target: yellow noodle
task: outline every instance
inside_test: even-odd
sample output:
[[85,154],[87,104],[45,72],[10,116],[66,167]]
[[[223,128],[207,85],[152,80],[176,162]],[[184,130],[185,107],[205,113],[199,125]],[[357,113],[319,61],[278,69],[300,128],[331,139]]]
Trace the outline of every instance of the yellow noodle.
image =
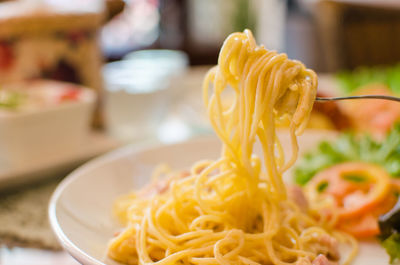
[[[203,82],[203,98],[211,124],[223,144],[221,157],[214,161],[200,161],[191,168],[189,177],[183,178],[172,178],[170,185],[164,192],[148,195],[123,197],[117,204],[117,213],[127,226],[126,230],[109,243],[109,257],[129,265],[143,264],[223,264],[227,265],[238,264],[268,264],[285,265],[311,261],[323,251],[330,251],[329,246],[319,245],[318,238],[337,239],[354,247],[345,264],[349,264],[357,250],[356,241],[347,235],[333,231],[328,226],[324,228],[315,220],[288,198],[281,175],[296,161],[298,150],[296,134],[302,133],[308,120],[316,94],[317,82],[316,74],[297,61],[289,60],[286,56],[257,45],[250,31],[246,30],[242,33],[233,33],[225,41],[219,55],[218,65],[208,72]],[[286,161],[275,127],[276,121],[283,118],[290,120],[291,157]],[[222,103],[223,92],[230,88],[235,94],[233,102],[228,106]],[[255,156],[253,148],[256,143],[260,144],[263,154],[262,158]],[[165,173],[162,167],[158,171]]]

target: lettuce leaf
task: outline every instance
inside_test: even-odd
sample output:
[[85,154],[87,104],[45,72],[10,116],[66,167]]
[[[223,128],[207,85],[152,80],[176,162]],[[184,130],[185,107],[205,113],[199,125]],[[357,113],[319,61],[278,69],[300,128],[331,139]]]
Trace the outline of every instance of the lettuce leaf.
[[390,257],[390,263],[393,263],[400,260],[400,234],[398,233],[393,233],[392,235],[381,242],[381,244],[386,250]]
[[300,185],[304,185],[314,177],[316,173],[333,165],[344,162],[355,161],[360,161],[378,164],[385,168],[390,175],[395,178],[400,178],[400,124],[396,124],[388,134],[384,140],[380,142],[374,140],[368,135],[363,135],[358,137],[350,133],[341,134],[338,139],[332,142],[322,141],[316,149],[305,154],[300,160],[294,171],[295,182]]
[[345,71],[341,72],[336,75],[336,79],[343,90],[347,93],[351,93],[355,91],[359,88],[365,85],[373,83],[382,83],[386,85],[390,88],[392,92],[396,94],[400,94],[400,64],[395,65],[387,67],[361,67],[353,71]]
[[23,97],[20,93],[12,91],[0,91],[0,108],[11,109],[17,109],[20,105],[22,102]]

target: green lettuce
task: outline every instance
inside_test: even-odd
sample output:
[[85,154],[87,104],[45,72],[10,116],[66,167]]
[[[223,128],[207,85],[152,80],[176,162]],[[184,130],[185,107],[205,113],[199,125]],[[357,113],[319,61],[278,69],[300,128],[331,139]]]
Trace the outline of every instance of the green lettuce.
[[400,124],[396,124],[388,134],[384,140],[380,142],[375,140],[368,135],[357,136],[351,133],[345,133],[340,135],[338,139],[332,142],[322,141],[316,149],[305,154],[300,160],[294,171],[294,178],[296,183],[300,185],[304,185],[314,177],[316,173],[333,165],[344,162],[353,161],[360,161],[378,164],[385,168],[390,175],[395,178],[400,178]]
[[392,92],[396,94],[400,94],[400,64],[388,67],[361,67],[353,71],[347,71],[341,72],[336,75],[336,79],[341,87],[346,93],[350,93],[355,91],[362,86],[367,85],[373,83],[381,83],[386,85],[390,88]]
[[11,109],[17,109],[20,105],[22,101],[23,97],[23,95],[17,92],[11,91],[1,91],[0,98],[0,108]]
[[396,232],[397,233],[394,233],[390,236],[381,242],[381,244],[386,250],[390,257],[390,263],[392,263],[396,262],[400,260],[400,234]]

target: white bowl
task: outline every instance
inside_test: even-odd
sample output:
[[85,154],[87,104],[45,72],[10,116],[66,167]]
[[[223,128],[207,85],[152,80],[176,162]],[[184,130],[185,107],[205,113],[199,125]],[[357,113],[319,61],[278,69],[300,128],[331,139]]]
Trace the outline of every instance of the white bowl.
[[[91,118],[92,113],[96,99],[95,93],[89,89],[81,87],[82,91],[78,100],[71,102],[60,103],[59,105],[49,105],[41,108],[17,111],[0,110],[0,171],[7,171],[13,168],[27,167],[47,161],[51,157],[55,156],[60,153],[66,154],[75,152],[82,144],[89,131]],[[24,84],[38,86],[26,89],[36,89],[41,86],[58,86],[67,84],[53,81],[36,81],[38,82]]]
[[[170,164],[172,168],[177,169],[187,168],[194,162],[201,159],[212,159],[217,157],[220,152],[220,143],[214,138],[203,138],[177,144],[143,149],[130,147],[118,150],[90,162],[69,175],[58,187],[52,196],[49,207],[49,217],[52,228],[64,248],[76,259],[83,264],[96,265],[114,265],[119,263],[106,258],[107,243],[120,226],[111,213],[112,202],[120,195],[127,193],[133,189],[138,189],[148,182],[152,170],[163,161]],[[361,244],[361,252],[353,265],[365,265],[388,264],[388,257],[382,248],[374,242]],[[313,146],[322,139],[333,138],[325,132],[309,132],[300,138],[300,149],[304,150]],[[284,134],[283,139],[284,148],[288,150],[288,135]]]

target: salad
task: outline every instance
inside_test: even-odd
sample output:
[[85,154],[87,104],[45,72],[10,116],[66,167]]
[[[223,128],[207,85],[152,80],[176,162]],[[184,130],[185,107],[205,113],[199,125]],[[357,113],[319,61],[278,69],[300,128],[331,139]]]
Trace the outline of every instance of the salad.
[[[378,137],[383,137],[396,122],[400,121],[400,104],[381,100],[369,99],[371,100],[334,102],[315,103],[310,121],[310,126],[320,128],[321,126],[327,129],[333,129],[341,131],[351,129],[362,133],[367,132]],[[382,95],[390,95],[395,96],[400,94],[400,64],[388,67],[361,67],[352,71],[345,71],[337,73],[334,80],[339,89],[333,94],[320,94],[318,96],[361,95],[375,94]],[[315,123],[316,116],[318,119]]]
[[390,91],[395,94],[400,94],[400,63],[394,66],[384,67],[361,67],[353,71],[344,71],[337,74],[336,77],[341,87],[345,92],[345,93],[350,94],[357,91],[359,88],[369,84],[378,83],[383,84],[389,87]]
[[362,161],[381,165],[393,178],[400,178],[400,124],[396,124],[382,141],[376,140],[368,134],[361,135],[357,135],[353,133],[342,133],[337,140],[333,142],[322,141],[316,149],[304,155],[300,160],[298,165],[295,170],[295,180],[297,184],[304,185],[308,182],[320,171],[334,165],[345,162],[354,161]]
[[0,109],[7,109],[11,110],[15,109],[19,107],[23,100],[23,94],[15,91],[0,90]]
[[383,140],[377,140],[369,135],[356,135],[352,133],[345,133],[333,142],[322,141],[316,149],[305,154],[300,160],[294,171],[294,179],[296,183],[303,187],[304,192],[310,204],[310,209],[321,219],[331,224],[333,228],[346,232],[361,240],[375,237],[379,239],[382,245],[390,256],[392,262],[400,260],[400,202],[397,202],[400,194],[400,125],[396,124],[390,131]]
[[70,84],[58,82],[44,81],[31,81],[27,82],[6,85],[0,88],[0,110],[11,111],[33,110],[61,104],[67,102],[79,101],[82,97],[82,90],[77,86]]

